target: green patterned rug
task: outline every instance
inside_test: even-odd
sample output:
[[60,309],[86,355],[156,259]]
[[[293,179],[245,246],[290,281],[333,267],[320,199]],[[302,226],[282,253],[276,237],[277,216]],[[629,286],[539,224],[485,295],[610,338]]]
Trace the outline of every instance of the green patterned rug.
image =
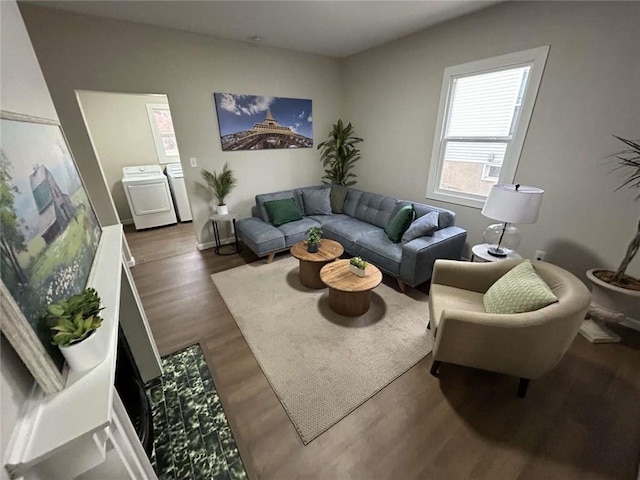
[[163,374],[160,381],[148,388],[147,393],[151,401],[154,431],[154,452],[152,463],[161,480],[205,479],[226,480],[247,478],[230,428],[208,367],[200,346],[196,344],[162,358]]

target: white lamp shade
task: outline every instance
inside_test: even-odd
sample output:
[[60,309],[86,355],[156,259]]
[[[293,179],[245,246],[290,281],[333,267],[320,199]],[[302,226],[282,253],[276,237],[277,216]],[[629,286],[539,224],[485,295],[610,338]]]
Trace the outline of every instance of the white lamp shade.
[[534,223],[538,220],[538,215],[544,191],[538,188],[529,186],[506,184],[497,184],[492,187],[481,213],[486,217],[503,222],[514,223]]

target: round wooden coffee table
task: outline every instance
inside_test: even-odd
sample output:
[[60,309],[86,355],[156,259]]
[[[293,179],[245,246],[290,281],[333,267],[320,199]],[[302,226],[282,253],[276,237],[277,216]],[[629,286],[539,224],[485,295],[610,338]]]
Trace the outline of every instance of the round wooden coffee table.
[[318,251],[315,253],[308,252],[306,241],[302,241],[297,243],[291,247],[291,253],[295,258],[299,259],[300,269],[300,280],[303,285],[309,288],[318,289],[325,288],[325,284],[320,278],[319,272],[327,263],[332,262],[343,254],[344,249],[340,243],[332,240],[324,238],[320,240]]
[[349,271],[349,259],[344,259],[333,262],[324,266],[320,272],[320,278],[329,288],[329,305],[332,310],[337,313],[346,316],[359,316],[369,311],[370,303],[371,290],[380,284],[382,279],[382,274],[376,266],[369,264],[366,268],[364,277],[360,277]]

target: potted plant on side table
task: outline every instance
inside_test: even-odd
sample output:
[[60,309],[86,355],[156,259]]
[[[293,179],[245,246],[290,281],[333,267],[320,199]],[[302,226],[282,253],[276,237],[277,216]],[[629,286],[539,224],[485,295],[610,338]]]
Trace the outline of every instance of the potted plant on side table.
[[228,207],[225,200],[226,198],[237,184],[238,180],[231,169],[229,168],[228,163],[225,163],[221,172],[220,173],[214,172],[212,173],[204,169],[200,172],[202,177],[212,191],[217,203],[215,210],[218,215],[228,215]]
[[360,277],[364,277],[366,273],[367,262],[360,257],[354,257],[350,259],[349,268],[351,272]]
[[[621,322],[630,327],[640,330],[640,280],[626,274],[626,270],[640,249],[640,220],[635,233],[628,246],[624,258],[615,272],[601,268],[592,269],[587,271],[587,277],[592,283],[592,300],[590,312],[590,317],[605,321]],[[626,179],[619,188],[627,187],[634,189],[640,189],[640,142],[626,139],[615,136],[628,147],[613,156],[616,160],[617,165],[615,170],[624,170]],[[590,327],[584,324],[581,330],[589,340],[599,342],[618,341],[619,337],[604,329],[599,332],[595,333],[593,323]],[[589,331],[593,333],[594,339],[590,338]],[[634,200],[640,200],[639,193]]]
[[102,310],[101,301],[96,290],[92,288],[87,288],[82,292],[57,303],[49,305],[44,316],[44,321],[54,333],[51,344],[57,345],[72,370],[81,371],[90,369],[98,365],[104,360],[106,353],[101,343],[101,339],[97,332],[102,323],[102,319],[98,314]]
[[310,253],[316,253],[318,250],[319,244],[322,237],[323,232],[320,227],[312,227],[307,230],[306,234],[307,246],[307,251]]

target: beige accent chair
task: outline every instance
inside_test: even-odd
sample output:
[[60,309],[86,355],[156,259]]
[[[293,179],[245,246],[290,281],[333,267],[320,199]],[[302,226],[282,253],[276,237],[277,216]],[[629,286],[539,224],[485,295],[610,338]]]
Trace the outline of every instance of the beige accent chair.
[[523,260],[498,260],[492,263],[476,263],[446,260],[436,260],[434,268],[429,300],[430,324],[435,340],[431,374],[438,377],[438,369],[442,362],[472,367],[520,377],[517,395],[524,398],[530,379],[535,379],[549,371],[558,363],[573,341],[590,305],[590,293],[586,286],[574,275],[555,265],[543,262],[532,262],[537,273],[548,284],[560,301],[536,311],[517,314],[490,314],[485,312],[483,305],[483,295],[495,281]]

